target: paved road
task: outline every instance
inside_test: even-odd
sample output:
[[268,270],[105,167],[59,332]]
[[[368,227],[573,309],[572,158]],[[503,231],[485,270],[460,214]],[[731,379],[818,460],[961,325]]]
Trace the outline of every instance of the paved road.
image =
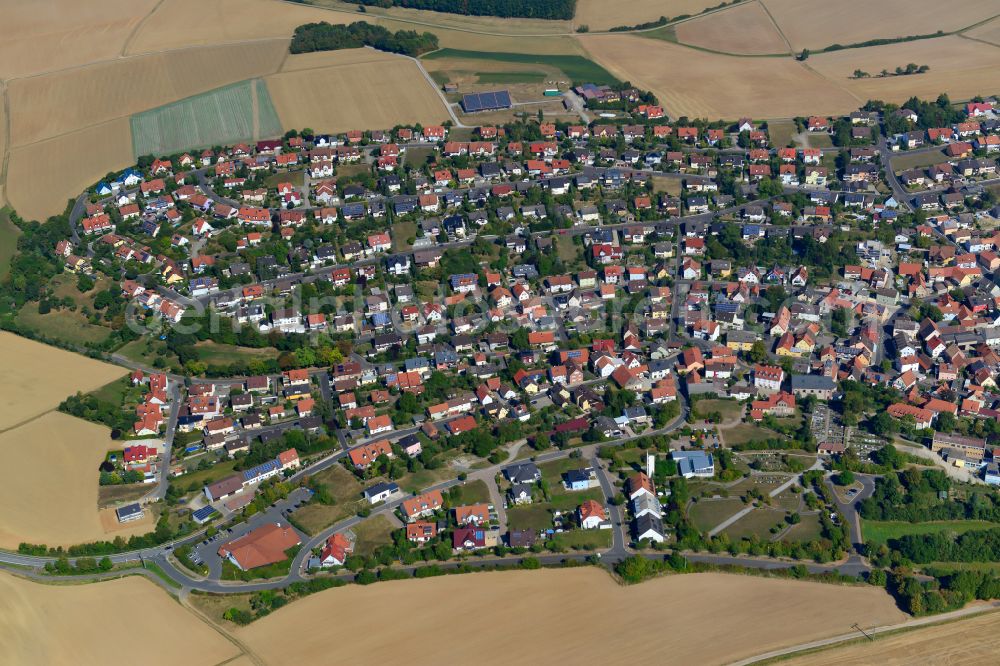
[[847,522],[850,529],[852,544],[857,552],[861,552],[864,543],[861,519],[856,508],[860,502],[874,494],[876,475],[855,474],[855,478],[864,486],[850,502],[843,502],[835,491],[832,476],[827,476],[824,481],[832,492],[838,509]]

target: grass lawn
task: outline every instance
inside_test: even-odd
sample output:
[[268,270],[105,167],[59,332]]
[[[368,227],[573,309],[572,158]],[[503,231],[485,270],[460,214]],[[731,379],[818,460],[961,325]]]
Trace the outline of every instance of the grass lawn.
[[177,478],[175,482],[180,488],[185,489],[187,493],[194,492],[200,492],[204,486],[212,483],[232,474],[237,463],[237,460],[227,460],[215,464],[208,469],[191,471]]
[[934,534],[944,532],[964,533],[968,531],[995,528],[1000,527],[1000,525],[986,521],[966,520],[968,521],[958,520],[954,521],[933,521],[917,523],[911,523],[900,521],[862,521],[863,536],[866,543],[879,545],[893,539],[908,535]]
[[779,523],[783,523],[785,512],[768,509],[759,508],[752,511],[724,530],[731,540],[737,541],[744,538],[749,538],[756,534],[761,541],[769,541],[771,537],[770,528]]
[[380,515],[364,520],[352,529],[356,536],[355,553],[359,555],[371,555],[378,547],[392,543],[391,534],[395,529],[387,517]]
[[396,481],[404,491],[412,493],[418,493],[429,487],[454,477],[456,473],[447,463],[452,456],[443,461],[441,466],[433,470],[426,468],[410,474],[409,473]]
[[[188,602],[200,611],[207,617],[219,624],[223,624],[223,615],[229,608],[234,608],[248,612],[252,612],[250,601],[253,595],[252,593],[237,593],[215,594],[193,591],[188,597]],[[225,623],[229,626],[235,625]]]
[[605,501],[602,490],[598,487],[594,487],[586,490],[576,491],[570,491],[566,490],[560,485],[558,489],[550,486],[550,500],[549,504],[554,508],[565,512],[574,510],[587,500],[593,500],[603,505]]
[[754,424],[744,423],[740,423],[729,427],[720,429],[721,433],[726,445],[731,446],[745,443],[756,440],[765,440],[783,436],[771,430]]
[[490,496],[487,484],[481,480],[475,481],[454,487],[453,491],[456,496],[455,503],[459,505],[464,505],[490,502]]
[[226,365],[236,362],[244,362],[256,359],[276,359],[279,353],[277,349],[271,347],[255,348],[216,343],[212,341],[200,341],[194,345],[198,352],[201,360],[211,365]]
[[99,486],[98,507],[116,506],[120,503],[135,501],[142,497],[154,489],[152,484],[137,483],[135,484],[127,484]]
[[402,252],[410,249],[413,243],[408,240],[417,236],[417,224],[413,221],[405,221],[394,224],[391,230],[392,244],[392,248],[394,252]]
[[688,513],[694,526],[701,532],[707,532],[715,527],[745,507],[741,500],[736,498],[727,498],[716,500],[701,500],[690,506]]
[[362,486],[352,474],[339,465],[335,465],[315,474],[313,478],[324,484],[329,490],[335,501],[333,505],[326,505],[313,501],[297,510],[293,514],[296,524],[311,535],[315,534],[332,525],[355,514],[363,501],[361,497]]
[[297,170],[293,171],[275,173],[268,176],[264,179],[264,186],[268,188],[276,188],[279,184],[288,182],[296,186],[302,186],[304,182],[304,170]]
[[[89,393],[101,401],[108,402],[118,405],[125,404],[127,396],[133,388],[132,384],[126,376],[113,381]],[[141,397],[141,392],[136,389],[136,397]]]
[[696,403],[695,410],[695,416],[701,418],[706,418],[708,414],[719,411],[724,419],[735,419],[742,416],[744,406],[742,403],[732,400],[708,399],[710,400],[700,400]]
[[661,176],[653,176],[653,190],[657,193],[666,193],[672,196],[680,196],[682,189],[682,180],[677,178],[673,178]]
[[169,365],[178,366],[176,356],[166,350],[165,343],[158,340],[153,340],[147,337],[143,337],[128,343],[119,348],[116,353],[121,355],[130,360],[148,365],[152,365],[157,358],[160,352],[162,352]]
[[534,529],[538,532],[553,528],[551,505],[547,503],[536,503],[534,504],[514,506],[507,509],[506,513],[508,522],[508,529]]
[[805,543],[820,538],[822,529],[818,514],[809,514],[801,517],[801,522],[793,527],[783,535],[780,540],[792,543]]
[[809,138],[810,147],[815,148],[832,148],[833,146],[832,138],[829,134],[823,133],[816,133],[812,134],[808,134]]
[[405,154],[405,164],[415,168],[423,167],[427,162],[427,157],[434,155],[434,148],[426,147],[419,147],[415,148],[411,147],[406,149]]
[[582,248],[574,243],[572,237],[567,235],[556,235],[554,238],[557,254],[560,260],[567,264],[575,264],[580,261]]
[[794,120],[775,120],[773,121],[768,121],[768,131],[771,144],[776,147],[786,147],[792,140],[793,135],[797,134],[797,128]]
[[78,311],[74,312],[66,309],[54,309],[46,314],[38,314],[38,303],[27,303],[18,313],[16,319],[19,324],[42,335],[69,343],[84,344],[96,344],[107,338],[111,331],[106,327],[92,324]]
[[550,543],[570,550],[598,550],[610,547],[612,540],[612,529],[575,529],[553,535]]
[[538,465],[542,478],[547,480],[554,490],[557,484],[561,487],[562,474],[570,470],[578,469],[582,469],[589,466],[587,462],[579,458],[566,457],[544,463]]
[[173,588],[178,589],[182,587],[180,583],[176,582],[174,579],[167,575],[165,571],[156,563],[148,560],[145,564],[145,569],[152,571],[155,575],[161,579],[169,586]]
[[545,80],[547,73],[536,71],[511,71],[509,72],[483,72],[477,73],[477,78],[479,83],[489,84],[540,83]]
[[890,163],[894,172],[901,172],[911,169],[939,164],[948,160],[942,149],[927,152],[919,153],[909,153],[904,152],[897,154],[893,154],[890,158]]
[[590,82],[597,84],[616,84],[620,82],[615,76],[595,62],[579,55],[547,55],[524,53],[486,52],[445,48],[427,54],[422,58],[429,60],[448,58],[458,58],[499,62],[536,64],[557,68],[575,83]]
[[438,287],[438,283],[432,280],[420,280],[415,283],[415,291],[418,299],[422,301],[431,300],[434,296]]
[[17,249],[17,240],[21,233],[19,228],[11,221],[10,216],[11,209],[8,207],[0,208],[0,279],[6,277],[9,271],[11,260]]
[[802,493],[793,493],[790,488],[772,500],[774,505],[783,509],[793,512],[798,511],[801,501]]

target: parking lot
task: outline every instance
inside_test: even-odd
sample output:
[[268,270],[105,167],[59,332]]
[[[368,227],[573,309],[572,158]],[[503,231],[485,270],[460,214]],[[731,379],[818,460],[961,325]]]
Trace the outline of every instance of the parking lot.
[[[239,523],[227,529],[220,530],[217,534],[196,544],[191,552],[190,557],[195,564],[204,564],[208,567],[211,577],[218,578],[222,571],[222,559],[218,554],[219,547],[226,542],[234,540],[263,525],[277,522],[285,525],[289,524],[286,516],[307,501],[312,494],[307,488],[297,488],[287,498],[272,505],[267,511],[253,515],[248,521]],[[308,538],[304,535],[300,534],[304,542]]]

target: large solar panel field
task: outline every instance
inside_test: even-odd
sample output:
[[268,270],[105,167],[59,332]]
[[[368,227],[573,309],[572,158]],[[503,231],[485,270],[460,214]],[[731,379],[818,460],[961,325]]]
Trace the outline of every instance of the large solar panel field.
[[471,113],[483,111],[492,111],[511,108],[512,104],[508,90],[500,90],[487,92],[467,94],[463,96],[462,103],[463,110],[467,113]]

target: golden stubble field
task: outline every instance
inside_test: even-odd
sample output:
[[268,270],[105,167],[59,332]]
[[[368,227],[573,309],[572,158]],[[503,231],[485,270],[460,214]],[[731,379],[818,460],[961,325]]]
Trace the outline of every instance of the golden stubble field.
[[127,373],[125,369],[30,340],[7,332],[0,332],[0,364],[4,369],[3,380],[0,384],[0,432],[55,408],[65,397],[78,391],[87,392],[105,385]]
[[428,124],[441,123],[449,117],[442,101],[412,61],[404,57],[392,56],[388,59],[350,51],[304,54],[301,64],[298,56],[289,56],[285,71],[265,79],[283,127],[312,127],[334,132],[370,128],[390,128],[397,124],[420,123]]
[[[319,662],[334,652],[341,663],[389,663],[430,664],[453,663],[468,658],[470,641],[455,637],[475,636],[476,660],[484,664],[509,664],[511,651],[502,648],[515,642],[520,654],[530,654],[532,663],[720,664],[774,649],[845,632],[856,622],[866,626],[890,624],[906,619],[889,596],[879,589],[718,574],[696,574],[666,577],[628,588],[617,585],[607,573],[594,568],[559,570],[495,572],[386,583],[367,587],[352,586],[312,595],[233,633],[268,664]],[[387,607],[392,609],[392,631],[371,631],[373,618],[381,617]]]
[[760,54],[789,53],[789,47],[760,3],[754,0],[724,10],[681,23],[675,27],[675,33],[679,42],[712,50],[730,53],[755,55]]
[[1000,629],[1000,613],[990,612],[956,622],[948,623],[877,638],[874,642],[857,642],[850,645],[822,650],[799,657],[793,657],[780,663],[790,666],[826,666],[830,664],[841,666],[909,666],[913,664],[928,666],[977,666],[997,663],[997,650],[994,637]]
[[81,2],[77,0],[0,0],[0,25],[3,35],[0,45],[0,78],[6,79],[25,76],[58,69],[74,67],[119,56],[129,37],[147,14],[156,6],[158,0],[102,0],[98,2]]
[[30,582],[3,572],[0,576],[0,663],[8,664],[129,666],[133,664],[208,666],[225,662],[242,654],[239,648],[173,600],[153,583],[136,575],[108,582],[80,585],[47,585]]
[[746,116],[758,118],[779,118],[814,113],[823,114],[846,113],[865,103],[791,58],[750,58],[707,53],[664,41],[623,34],[609,35],[584,35],[579,39],[594,59],[621,79],[654,92],[672,116],[681,116],[731,119]]
[[84,129],[11,150],[8,164],[6,189],[8,202],[26,219],[42,220],[49,216],[63,211],[69,199],[74,198],[109,171],[124,168],[134,163],[129,118],[123,117]]
[[[879,99],[900,103],[914,95],[926,99],[934,99],[944,91],[954,100],[964,100],[1000,88],[1000,49],[957,36],[949,36],[933,39],[818,54],[809,58],[806,64],[838,85],[842,85],[861,99]],[[909,63],[930,66],[929,72],[917,75],[854,79],[850,78],[857,68],[874,75],[885,69],[891,72],[898,66],[904,67]]]
[[995,0],[965,0],[946,4],[947,11],[941,11],[945,5],[935,0],[838,0],[831,2],[792,0],[761,0],[796,51],[804,48],[819,49],[838,43],[846,45],[878,38],[889,38],[956,30],[970,26],[1000,13],[1000,7]]
[[714,0],[629,0],[625,2],[617,2],[613,0],[578,0],[575,21],[576,25],[588,25],[591,30],[604,30],[623,25],[629,26],[658,20],[662,16],[673,18],[682,15],[693,15],[720,3]]
[[137,56],[31,78],[12,81],[9,85],[11,146],[21,146],[149,109],[232,83],[273,73],[279,69],[287,51],[288,39],[276,39],[249,44],[206,47],[145,56]]
[[981,40],[995,45],[1000,46],[1000,18],[997,18],[964,33],[968,37]]
[[107,451],[123,445],[111,440],[108,428],[53,411],[0,435],[0,506],[4,507],[0,521],[0,547],[14,549],[23,542],[56,546],[68,546],[102,539],[150,532],[154,527],[153,513],[149,509],[144,519],[122,525],[118,524],[112,510],[98,511],[98,467]]

